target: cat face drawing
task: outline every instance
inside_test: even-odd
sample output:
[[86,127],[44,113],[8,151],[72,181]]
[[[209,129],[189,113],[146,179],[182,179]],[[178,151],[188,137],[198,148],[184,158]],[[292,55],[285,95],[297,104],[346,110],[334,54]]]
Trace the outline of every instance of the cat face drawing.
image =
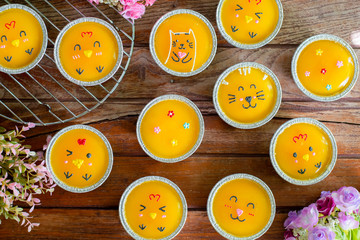
[[194,70],[196,58],[196,50],[197,44],[195,35],[192,29],[187,32],[174,32],[171,30],[169,31],[170,35],[170,44],[169,53],[167,58],[165,62],[165,66],[166,65],[171,62],[171,64],[178,64],[183,65],[184,71],[190,72]]

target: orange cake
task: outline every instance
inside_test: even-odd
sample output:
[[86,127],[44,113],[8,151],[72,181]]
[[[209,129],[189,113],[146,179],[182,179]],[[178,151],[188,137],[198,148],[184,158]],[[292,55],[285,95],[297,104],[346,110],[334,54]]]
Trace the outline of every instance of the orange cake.
[[283,125],[274,136],[271,149],[272,160],[275,165],[276,170],[285,175],[287,179],[293,179],[295,183],[307,182],[312,183],[318,179],[323,178],[333,168],[336,149],[336,145],[332,135],[328,129],[320,123],[314,120],[313,121],[304,119],[304,121],[298,120],[294,120]]
[[180,189],[173,183],[166,179],[158,177],[145,177],[135,182],[127,189],[122,197],[120,204],[120,217],[125,228],[131,236],[139,237],[142,239],[169,239],[175,236],[181,229],[186,219],[187,210],[186,209],[186,201]]
[[350,46],[341,39],[337,40],[335,36],[328,36],[328,40],[326,35],[318,35],[308,40],[299,47],[294,57],[294,64],[296,64],[296,72],[294,78],[299,87],[309,96],[317,100],[335,100],[344,95],[351,89],[354,84],[354,78],[356,82],[358,71],[358,64],[356,56]]
[[116,71],[120,65],[122,57],[122,44],[119,36],[115,29],[105,21],[94,18],[83,18],[75,21],[66,26],[62,31],[56,41],[55,53],[57,60],[57,64],[62,74],[70,80],[80,85],[96,85],[109,79]]
[[83,192],[95,189],[95,188],[103,183],[109,174],[112,166],[112,151],[109,143],[103,135],[95,129],[87,126],[79,125],[71,126],[59,132],[52,140],[47,151],[47,161],[53,176],[58,185],[66,190],[77,192]]
[[9,4],[11,5],[6,5],[0,8],[0,27],[1,31],[0,42],[0,53],[2,57],[0,59],[0,70],[9,73],[21,73],[29,70],[37,64],[41,59],[45,51],[47,44],[47,31],[44,23],[38,14],[31,9],[25,6],[17,4]]
[[217,11],[217,22],[221,33],[229,42],[235,46],[242,48],[258,48],[270,42],[276,35],[281,27],[283,15],[281,1],[277,0],[246,0],[242,1],[234,0],[220,0]]
[[156,62],[165,70],[171,74],[181,76],[189,76],[194,75],[205,69],[210,63],[215,55],[216,47],[216,35],[214,30],[210,23],[205,17],[198,13],[190,10],[176,10],[163,16],[153,28],[150,38],[150,46],[151,52]]
[[160,161],[170,161],[170,162],[182,160],[192,154],[196,149],[200,143],[202,138],[204,129],[202,115],[195,105],[189,100],[180,96],[172,95],[167,95],[154,100],[147,105],[138,119],[138,135],[139,141],[144,150],[153,158]]
[[237,239],[248,238],[255,239],[265,233],[272,223],[275,213],[275,202],[270,190],[261,180],[249,175],[235,174],[237,175],[230,176],[220,181],[213,189],[208,202],[208,211],[210,220],[217,231],[226,238]]
[[222,119],[234,127],[243,128],[252,128],[260,126],[269,121],[276,113],[280,105],[281,99],[281,87],[275,75],[268,69],[260,64],[252,63],[240,63],[226,70],[219,78],[214,89],[214,104],[218,113]]

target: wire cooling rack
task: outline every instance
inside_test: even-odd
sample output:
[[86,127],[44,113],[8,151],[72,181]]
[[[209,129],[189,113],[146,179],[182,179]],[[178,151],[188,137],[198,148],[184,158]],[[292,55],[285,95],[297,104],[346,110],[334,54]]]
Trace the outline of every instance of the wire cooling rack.
[[[39,64],[31,70],[22,74],[13,75],[4,73],[0,73],[0,116],[18,123],[24,124],[31,122],[41,126],[46,126],[70,121],[80,117],[90,112],[102,104],[115,90],[123,78],[129,65],[133,51],[135,35],[135,26],[133,21],[124,18],[119,14],[116,8],[103,5],[96,6],[86,1],[65,0],[57,1],[53,0],[35,1],[24,0],[20,1],[12,0],[1,0],[0,5],[15,3],[23,4],[35,10],[43,19],[47,27],[49,37],[48,42],[48,48],[43,58]],[[104,83],[96,86],[89,87],[76,85],[64,78],[56,67],[53,53],[53,49],[56,37],[64,26],[68,23],[80,17],[95,17],[100,18],[110,23],[119,33],[123,42],[124,55],[119,69],[113,77]]]

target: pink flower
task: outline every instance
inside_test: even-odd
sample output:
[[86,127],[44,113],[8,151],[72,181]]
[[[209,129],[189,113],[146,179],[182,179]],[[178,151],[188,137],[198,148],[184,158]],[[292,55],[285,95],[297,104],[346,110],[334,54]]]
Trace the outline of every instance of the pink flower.
[[152,6],[155,2],[157,0],[146,0],[145,5],[146,6]]
[[310,76],[310,72],[308,71],[306,71],[305,74],[306,77],[309,77]]
[[326,227],[319,225],[312,229],[313,230],[309,231],[308,240],[334,240],[335,238],[335,234],[333,231]]
[[291,225],[295,227],[293,228],[300,228],[300,227],[311,231],[318,222],[318,217],[319,213],[315,204],[314,203],[309,206],[302,209],[297,218],[292,221]]
[[327,195],[323,194],[321,194],[327,197],[323,197],[317,200],[316,203],[318,211],[325,216],[329,216],[334,210],[336,206],[332,197],[328,193]]
[[284,239],[287,240],[296,240],[296,238],[294,236],[292,231],[291,230],[287,230],[284,234]]
[[354,217],[350,215],[347,215],[343,212],[339,212],[338,216],[339,224],[342,229],[346,231],[346,230],[350,230],[359,228],[359,223],[360,222],[356,221]]
[[141,18],[145,11],[145,7],[144,5],[139,3],[136,3],[132,5],[124,5],[123,10],[123,11],[119,13],[125,18],[128,19],[137,19]]
[[99,0],[88,0],[88,2],[93,3],[99,4]]
[[155,127],[154,130],[155,133],[158,134],[159,134],[161,130],[160,127]]
[[293,221],[298,217],[298,213],[297,215],[296,211],[290,211],[288,214],[288,218],[286,219],[284,223],[284,227],[287,229],[293,229],[295,228],[292,223],[293,223]]
[[360,194],[358,190],[352,187],[346,187],[344,186],[337,191],[332,193],[332,198],[333,198],[337,208],[344,212],[351,213],[356,210],[360,207]]
[[337,61],[337,64],[336,64],[338,68],[342,67],[343,65],[343,61]]
[[119,0],[119,1],[123,6],[128,5],[128,6],[133,5],[137,2],[139,1],[137,0]]

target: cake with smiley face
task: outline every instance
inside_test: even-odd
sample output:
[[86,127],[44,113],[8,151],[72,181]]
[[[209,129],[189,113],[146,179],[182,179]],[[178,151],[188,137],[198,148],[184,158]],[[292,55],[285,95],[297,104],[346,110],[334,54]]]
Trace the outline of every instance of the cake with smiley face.
[[236,174],[224,178],[217,183],[212,190],[209,197],[207,207],[208,214],[210,221],[215,229],[224,237],[228,239],[238,240],[245,239],[257,239],[269,229],[275,216],[275,201],[272,193],[268,186],[261,180],[253,176],[245,174]]
[[307,185],[316,183],[324,179],[331,171],[335,164],[337,156],[337,147],[334,137],[330,131],[325,125],[315,120],[307,118],[298,118],[287,122],[278,129],[271,142],[270,151],[271,160],[274,167],[278,174],[286,180],[294,184],[301,185]]
[[282,5],[280,0],[221,0],[218,5],[217,12],[217,24],[222,35],[228,42],[237,47],[245,49],[251,49],[258,48],[270,42],[278,33],[281,27],[283,19],[283,12]]
[[150,50],[153,57],[157,64],[164,70],[172,75],[185,77],[197,74],[204,70],[211,62],[215,55],[217,44],[217,39],[215,31],[210,22],[202,15],[192,10],[180,9],[168,13],[161,17],[152,29],[150,37]]
[[66,128],[57,133],[50,142],[46,155],[47,166],[55,181],[59,186],[66,190],[73,192],[87,192],[93,190],[101,185],[106,180],[110,173],[113,162],[113,156],[110,144],[103,134],[94,128],[84,125],[75,125]]
[[122,41],[117,31],[108,23],[100,19],[94,18],[81,18],[70,23],[61,31],[55,42],[55,58],[56,64],[61,73],[69,80],[79,85],[91,86],[100,84],[106,81],[114,75],[118,69],[121,63],[123,52]]
[[32,9],[23,5],[17,4],[11,4],[0,7],[0,27],[1,31],[0,42],[0,71],[15,74],[22,73],[31,69],[41,60],[45,52],[47,44],[47,32],[46,27],[40,16]]
[[240,63],[229,68],[219,77],[215,85],[213,95],[213,99],[216,110],[219,115],[225,122],[234,127],[247,129],[259,127],[272,119],[280,107],[282,94],[280,84],[276,76],[267,68],[261,64],[253,63]]
[[180,189],[172,182],[165,178],[153,176],[142,178],[134,182],[126,189],[120,201],[119,212],[121,221],[126,231],[135,239],[171,239],[179,233],[185,223],[187,214],[187,206],[185,198]]

